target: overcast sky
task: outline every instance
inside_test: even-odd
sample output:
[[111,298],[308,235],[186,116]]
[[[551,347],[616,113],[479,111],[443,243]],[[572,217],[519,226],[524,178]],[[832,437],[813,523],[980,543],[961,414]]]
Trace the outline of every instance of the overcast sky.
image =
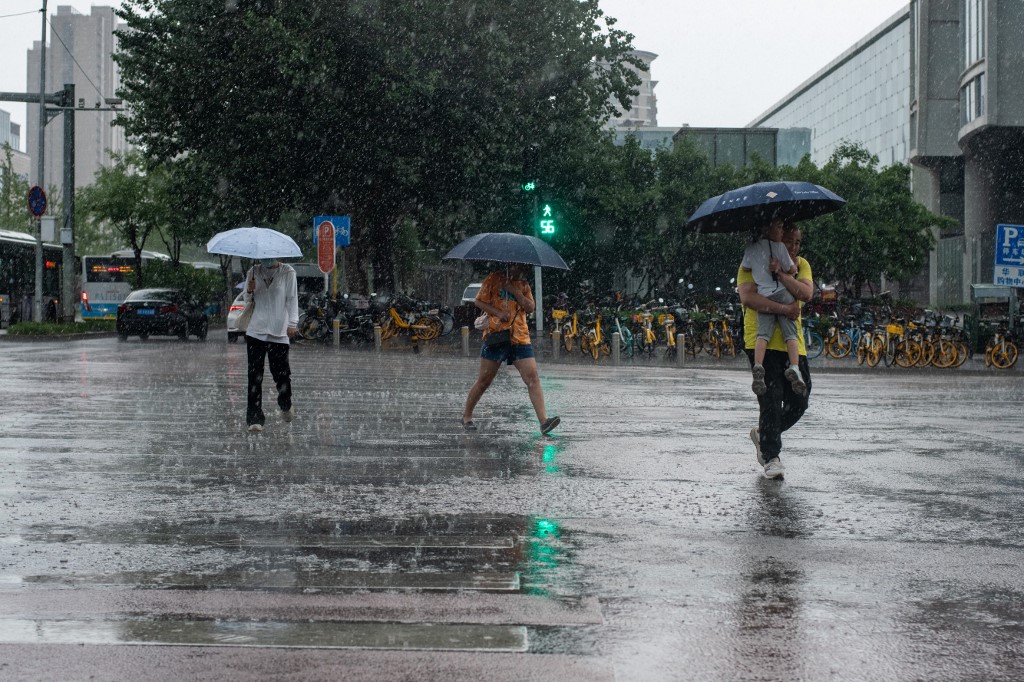
[[[663,126],[743,126],[909,3],[904,0],[600,0],[603,11],[619,20],[617,27],[634,34],[634,47],[660,55],[651,66],[659,108],[658,123]],[[26,84],[26,52],[41,35],[40,11],[42,0],[0,0],[0,91],[21,92],[38,89],[38,84]],[[58,5],[70,5],[87,15],[92,5],[119,6],[120,0],[48,0],[48,14],[54,14]],[[22,124],[22,151],[25,147],[25,105],[0,101],[0,108],[12,113],[12,121]]]

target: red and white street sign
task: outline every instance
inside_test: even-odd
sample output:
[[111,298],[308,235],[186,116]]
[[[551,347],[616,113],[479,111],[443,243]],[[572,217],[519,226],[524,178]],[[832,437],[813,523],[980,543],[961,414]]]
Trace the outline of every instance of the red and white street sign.
[[318,225],[317,230],[317,246],[318,266],[321,271],[326,274],[331,272],[335,266],[335,228],[332,222],[325,220]]

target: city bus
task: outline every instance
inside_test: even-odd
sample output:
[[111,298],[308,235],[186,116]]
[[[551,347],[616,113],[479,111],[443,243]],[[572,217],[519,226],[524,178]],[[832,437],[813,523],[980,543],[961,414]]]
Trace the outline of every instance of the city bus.
[[[0,327],[6,328],[13,322],[31,320],[35,287],[35,255],[36,239],[34,235],[14,231],[0,230]],[[62,248],[58,245],[43,243],[44,268],[43,273],[43,319],[55,319],[59,298],[62,256]]]
[[[116,319],[118,305],[122,303],[133,289],[135,280],[135,263],[134,254],[129,248],[102,256],[84,256],[80,259],[82,263],[81,292],[81,319]],[[144,263],[150,260],[171,260],[166,254],[144,250],[141,255]]]

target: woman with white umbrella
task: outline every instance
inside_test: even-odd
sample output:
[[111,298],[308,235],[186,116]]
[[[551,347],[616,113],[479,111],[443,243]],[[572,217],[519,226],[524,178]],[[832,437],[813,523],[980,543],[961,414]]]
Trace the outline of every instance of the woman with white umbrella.
[[255,306],[245,334],[248,363],[248,386],[246,420],[250,432],[262,432],[265,422],[265,415],[262,408],[262,387],[265,357],[269,361],[270,371],[278,391],[278,405],[286,422],[291,422],[295,414],[292,399],[289,358],[289,339],[295,336],[299,318],[296,274],[294,268],[274,258],[264,258],[249,271],[245,291],[245,302],[252,300]]
[[274,230],[255,227],[244,227],[220,233],[207,243],[207,252],[253,258],[259,261],[247,272],[244,296],[247,307],[252,303],[253,309],[245,330],[247,351],[248,381],[246,420],[249,432],[260,432],[264,428],[265,416],[262,406],[262,388],[265,362],[269,360],[270,370],[278,392],[278,404],[285,422],[291,422],[295,414],[292,398],[289,358],[290,339],[296,335],[299,315],[296,271],[291,266],[280,262],[279,258],[301,256],[301,250],[290,237]]

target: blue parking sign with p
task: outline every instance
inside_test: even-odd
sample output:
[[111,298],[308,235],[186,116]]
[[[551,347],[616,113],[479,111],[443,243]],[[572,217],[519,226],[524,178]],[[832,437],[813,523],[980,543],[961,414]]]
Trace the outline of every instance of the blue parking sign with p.
[[313,236],[313,244],[317,246],[318,240],[318,228],[324,222],[331,222],[334,228],[335,242],[335,247],[347,247],[350,245],[351,227],[351,216],[316,216],[313,220],[312,230]]

